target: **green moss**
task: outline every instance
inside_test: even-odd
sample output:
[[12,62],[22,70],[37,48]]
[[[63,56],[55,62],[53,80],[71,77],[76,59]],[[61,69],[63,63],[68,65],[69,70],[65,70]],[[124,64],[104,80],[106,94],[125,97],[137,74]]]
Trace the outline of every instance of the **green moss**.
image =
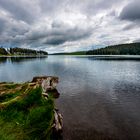
[[[0,114],[0,140],[38,140],[49,139],[50,137],[51,132],[51,128],[53,121],[54,114],[53,112],[54,106],[54,102],[52,97],[50,96],[47,101],[43,96],[42,98],[42,91],[40,87],[33,88],[29,87],[25,86],[20,90],[23,92],[20,92],[10,95],[10,93],[5,96],[3,101],[0,105],[5,107],[1,107]],[[26,91],[25,92],[25,87],[26,87]]]

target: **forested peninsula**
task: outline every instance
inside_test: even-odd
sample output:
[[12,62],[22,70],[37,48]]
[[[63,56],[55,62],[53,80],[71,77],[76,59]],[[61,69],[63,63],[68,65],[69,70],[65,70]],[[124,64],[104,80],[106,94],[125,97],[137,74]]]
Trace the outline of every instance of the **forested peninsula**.
[[6,49],[2,47],[0,47],[0,56],[44,56],[49,54],[45,51],[39,50],[40,51],[36,50],[23,48],[8,48]]

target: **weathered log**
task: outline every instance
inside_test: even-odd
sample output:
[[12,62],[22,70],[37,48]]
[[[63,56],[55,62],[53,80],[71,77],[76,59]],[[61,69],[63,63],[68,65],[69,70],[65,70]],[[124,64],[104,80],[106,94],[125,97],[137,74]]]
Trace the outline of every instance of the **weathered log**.
[[48,94],[46,93],[42,93],[43,96],[48,97]]
[[61,132],[62,131],[63,123],[62,124],[63,119],[62,115],[59,113],[57,112],[59,111],[54,110],[54,125],[53,126],[56,132]]

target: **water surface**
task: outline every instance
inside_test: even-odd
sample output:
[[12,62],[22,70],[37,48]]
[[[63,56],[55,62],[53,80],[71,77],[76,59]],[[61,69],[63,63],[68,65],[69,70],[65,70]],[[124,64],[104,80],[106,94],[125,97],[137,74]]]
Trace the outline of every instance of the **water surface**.
[[82,140],[111,139],[132,140],[136,140],[140,139],[140,56],[134,57],[126,56],[122,57],[118,56],[112,57],[107,56],[103,57],[81,56],[48,56],[48,58],[40,58],[34,59],[30,58],[26,59],[27,58],[0,58],[0,81],[7,81],[22,82],[31,80],[33,76],[46,75],[52,75],[60,77],[58,88],[58,90],[61,94],[60,98],[56,102],[57,105],[64,117],[64,123],[63,140]]

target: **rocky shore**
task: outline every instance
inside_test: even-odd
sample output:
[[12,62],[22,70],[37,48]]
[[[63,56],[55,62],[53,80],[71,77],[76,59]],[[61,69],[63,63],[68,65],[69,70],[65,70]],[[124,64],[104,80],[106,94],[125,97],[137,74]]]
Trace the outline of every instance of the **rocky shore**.
[[20,84],[12,83],[0,83],[0,130],[2,130],[0,133],[0,139],[12,140],[25,139],[51,139],[52,135],[61,135],[63,126],[63,118],[59,111],[54,104],[54,100],[59,97],[59,94],[56,88],[56,87],[58,83],[58,77],[48,76],[42,76],[40,77],[34,77],[32,81]]
[[[58,83],[58,77],[48,76],[43,76],[41,77],[34,77],[31,83],[32,84],[38,85],[39,84],[42,88],[42,94],[46,100],[47,100],[50,95],[54,97],[52,98],[57,98],[59,97],[59,93],[56,88],[56,87]],[[62,132],[63,122],[63,118],[61,114],[60,114],[58,109],[55,107],[53,111],[54,111],[54,119],[52,127],[56,133],[60,133]]]

